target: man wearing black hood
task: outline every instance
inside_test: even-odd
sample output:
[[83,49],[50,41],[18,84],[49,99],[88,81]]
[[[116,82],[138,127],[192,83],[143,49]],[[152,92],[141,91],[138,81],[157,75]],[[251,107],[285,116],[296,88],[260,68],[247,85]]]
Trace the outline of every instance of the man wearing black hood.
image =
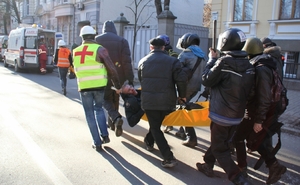
[[[131,61],[131,55],[129,47],[128,41],[122,37],[118,36],[115,26],[113,21],[108,21],[104,22],[102,33],[95,38],[96,42],[98,43],[107,49],[110,57],[114,65],[116,66],[119,77],[120,84],[122,84],[127,80],[130,85],[133,85],[134,74],[133,73]],[[117,137],[121,136],[123,131],[122,127],[123,122],[122,117],[118,110],[119,108],[119,95],[115,91],[110,88],[113,86],[112,81],[109,79],[108,83],[105,90],[105,95],[104,100],[105,98],[104,106],[108,113],[109,118],[108,119],[108,126],[112,129],[110,130],[114,130]]]
[[247,40],[243,50],[247,52],[251,63],[255,68],[255,81],[254,96],[251,96],[248,102],[245,116],[238,128],[235,136],[236,146],[237,160],[239,168],[246,174],[247,167],[246,152],[244,140],[247,139],[247,147],[254,151],[257,150],[258,152],[264,160],[269,171],[269,176],[266,182],[268,184],[276,183],[286,171],[286,167],[280,164],[273,153],[269,149],[267,146],[268,140],[267,141],[268,135],[266,129],[277,123],[279,115],[277,108],[276,109],[278,102],[274,102],[272,96],[273,78],[275,78],[272,70],[276,71],[276,61],[269,55],[263,53],[263,43],[257,38],[251,38]]
[[283,75],[283,69],[284,63],[282,59],[283,55],[281,53],[281,47],[276,45],[277,44],[273,42],[267,37],[265,37],[260,39],[263,45],[264,50],[263,53],[268,54],[269,54],[276,59],[277,71],[282,81]]

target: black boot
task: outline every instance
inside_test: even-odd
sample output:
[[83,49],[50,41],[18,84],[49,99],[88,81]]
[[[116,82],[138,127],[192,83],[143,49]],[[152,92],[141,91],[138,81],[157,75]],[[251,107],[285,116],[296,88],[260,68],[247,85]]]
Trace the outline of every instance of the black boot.
[[182,142],[182,144],[189,147],[193,147],[197,146],[197,138],[192,138],[188,136],[187,135],[187,139],[186,140]]
[[283,175],[286,171],[287,170],[286,167],[278,163],[280,162],[276,161],[269,167],[269,176],[266,182],[266,184],[271,184],[275,183],[279,180],[280,180],[282,173]]
[[252,185],[252,184],[248,179],[244,177],[242,173],[240,173],[237,175],[236,176],[232,181],[235,185]]

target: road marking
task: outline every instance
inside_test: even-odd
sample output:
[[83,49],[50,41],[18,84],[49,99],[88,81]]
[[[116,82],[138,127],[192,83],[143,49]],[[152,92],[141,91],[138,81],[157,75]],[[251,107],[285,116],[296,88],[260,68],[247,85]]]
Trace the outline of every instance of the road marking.
[[54,184],[59,185],[72,185],[72,184],[69,180],[55,165],[51,160],[42,150],[33,140],[30,136],[23,128],[13,116],[10,112],[7,111],[2,109],[2,115],[4,119],[4,124],[13,131],[16,136],[30,155],[31,155],[33,159],[42,169],[52,181]]

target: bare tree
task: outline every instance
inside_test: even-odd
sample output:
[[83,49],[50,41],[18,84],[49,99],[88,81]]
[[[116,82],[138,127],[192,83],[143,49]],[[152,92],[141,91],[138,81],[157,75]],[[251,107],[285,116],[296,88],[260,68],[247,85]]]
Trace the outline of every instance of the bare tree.
[[17,20],[18,23],[22,23],[21,22],[19,11],[17,5],[18,0],[0,0],[0,4],[3,6],[0,8],[2,13],[3,12],[3,18],[4,34],[8,35],[8,27],[10,24],[10,18],[13,17]]
[[208,28],[210,27],[211,19],[211,0],[209,1],[205,4],[204,3],[203,14],[203,25],[204,27],[208,27]]
[[151,18],[154,13],[153,11],[143,22],[139,23],[138,22],[141,16],[141,14],[146,7],[153,1],[151,0],[135,0],[130,4],[134,6],[125,6],[130,9],[134,15],[134,31],[133,38],[132,55],[132,59],[134,62],[135,58],[135,49],[137,33],[144,24]]

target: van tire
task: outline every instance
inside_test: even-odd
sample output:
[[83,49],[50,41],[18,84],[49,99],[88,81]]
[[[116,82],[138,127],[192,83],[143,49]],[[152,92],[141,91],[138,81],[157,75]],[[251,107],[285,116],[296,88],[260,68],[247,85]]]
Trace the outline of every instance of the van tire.
[[4,67],[6,67],[7,69],[8,65],[6,61],[6,59],[2,59],[5,61],[3,61],[4,65]]
[[17,61],[15,61],[14,70],[16,72],[20,72],[20,67],[19,69]]

